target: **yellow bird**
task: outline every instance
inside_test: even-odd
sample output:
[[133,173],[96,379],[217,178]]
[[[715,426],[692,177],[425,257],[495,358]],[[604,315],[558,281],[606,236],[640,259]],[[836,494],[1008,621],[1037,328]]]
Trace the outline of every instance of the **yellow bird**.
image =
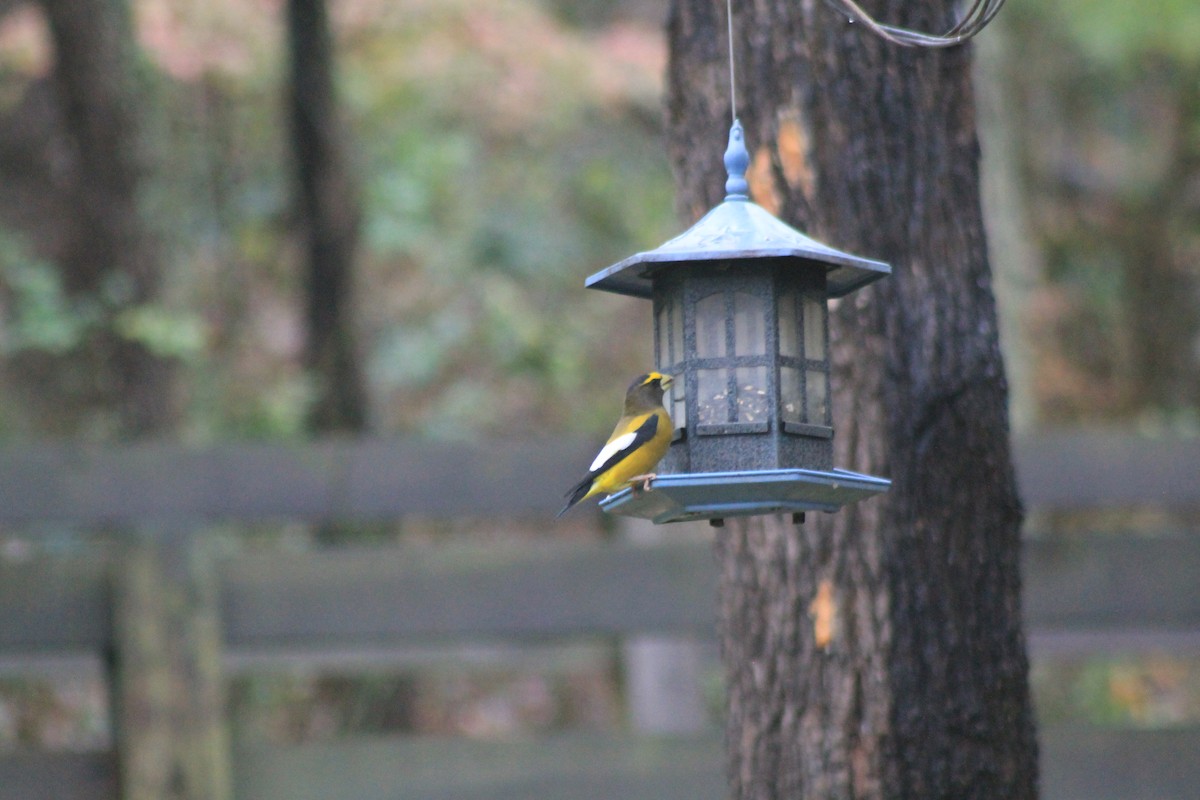
[[607,442],[591,464],[586,475],[566,493],[567,503],[556,516],[560,516],[577,503],[599,493],[612,494],[637,481],[642,481],[644,487],[654,476],[651,472],[666,453],[672,434],[671,419],[662,404],[664,392],[672,383],[672,376],[651,372],[637,377],[627,390],[623,413]]

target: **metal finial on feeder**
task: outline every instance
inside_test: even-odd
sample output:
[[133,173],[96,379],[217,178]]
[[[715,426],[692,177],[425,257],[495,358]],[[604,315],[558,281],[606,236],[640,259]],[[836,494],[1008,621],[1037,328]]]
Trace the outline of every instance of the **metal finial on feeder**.
[[748,183],[745,177],[750,162],[750,158],[744,142],[744,136],[743,129],[739,120],[735,119],[731,127],[728,146],[724,154],[724,163],[728,175],[725,187],[727,194],[725,200],[748,200]]

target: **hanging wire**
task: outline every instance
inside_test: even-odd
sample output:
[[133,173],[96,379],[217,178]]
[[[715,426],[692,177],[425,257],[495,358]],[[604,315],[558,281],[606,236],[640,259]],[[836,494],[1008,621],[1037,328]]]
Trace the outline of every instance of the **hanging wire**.
[[857,21],[882,38],[897,45],[910,47],[945,48],[960,45],[976,35],[991,22],[1006,0],[973,0],[963,17],[948,31],[942,35],[929,34],[879,23],[868,14],[853,0],[825,0],[829,5],[837,7],[849,16],[851,22]]
[[[857,21],[885,40],[900,46],[931,48],[944,48],[953,47],[964,43],[978,34],[994,19],[1004,5],[1005,0],[973,0],[961,19],[943,34],[930,34],[880,23],[872,17],[853,0],[824,0],[828,5],[835,7],[847,14],[851,22]],[[731,121],[737,123],[737,107],[732,0],[726,0],[731,114]]]
[[729,75],[731,110],[731,123],[736,123],[737,117],[734,46],[733,16],[732,7],[732,0],[727,0],[728,47],[729,63]]

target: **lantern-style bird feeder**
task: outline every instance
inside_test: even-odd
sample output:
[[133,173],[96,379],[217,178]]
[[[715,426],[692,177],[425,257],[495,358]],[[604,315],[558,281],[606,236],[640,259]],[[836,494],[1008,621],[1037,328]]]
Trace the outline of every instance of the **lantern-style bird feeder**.
[[620,491],[601,503],[605,511],[663,522],[706,519],[784,512],[799,515],[811,510],[835,511],[844,505],[887,490],[889,480],[834,468],[827,303],[891,273],[889,265],[832,249],[790,227],[750,200],[745,175],[749,160],[740,123],[734,122],[724,160],[728,175],[725,200],[684,233],[651,251],[639,253],[587,278],[587,287],[653,300],[657,369],[676,378],[665,402],[675,425],[674,439],[647,491],[640,486]]

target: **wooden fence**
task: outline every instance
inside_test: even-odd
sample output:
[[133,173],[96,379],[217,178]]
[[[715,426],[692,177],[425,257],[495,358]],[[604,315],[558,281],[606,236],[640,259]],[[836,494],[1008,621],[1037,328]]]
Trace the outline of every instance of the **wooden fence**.
[[[117,746],[109,753],[12,753],[0,756],[0,796],[13,800],[135,797],[142,782],[152,785],[158,722],[145,710],[171,661],[155,649],[155,636],[182,618],[184,659],[209,689],[184,739],[199,755],[173,778],[195,788],[189,795],[217,800],[395,799],[720,798],[725,794],[719,732],[709,729],[668,733],[654,723],[618,734],[572,732],[510,742],[424,737],[375,737],[297,746],[229,745],[219,691],[228,674],[300,663],[373,666],[455,657],[465,645],[510,654],[577,641],[711,642],[716,580],[707,541],[685,536],[640,543],[624,537],[604,544],[540,540],[536,546],[353,549],[291,554],[247,554],[197,567],[189,549],[195,527],[208,522],[393,520],[410,515],[494,517],[531,514],[549,520],[564,482],[590,454],[588,444],[511,443],[483,448],[371,440],[292,445],[243,444],[196,450],[168,444],[99,449],[64,444],[0,450],[0,525],[36,533],[50,524],[80,527],[135,544],[84,558],[68,555],[0,563],[0,673],[101,669],[112,684]],[[1200,532],[1174,528],[1159,535],[1029,536],[1024,553],[1025,611],[1034,662],[1069,656],[1160,652],[1200,656]],[[1118,434],[1052,433],[1017,442],[1018,471],[1027,508],[1038,511],[1137,507],[1195,514],[1200,508],[1200,440],[1146,440]],[[1200,782],[1200,729],[1136,730],[1073,725],[1041,729],[1043,790],[1046,800],[1132,800],[1193,797]],[[156,584],[187,583],[194,605],[184,617],[154,614]],[[169,555],[141,570],[134,556],[145,549]]]

